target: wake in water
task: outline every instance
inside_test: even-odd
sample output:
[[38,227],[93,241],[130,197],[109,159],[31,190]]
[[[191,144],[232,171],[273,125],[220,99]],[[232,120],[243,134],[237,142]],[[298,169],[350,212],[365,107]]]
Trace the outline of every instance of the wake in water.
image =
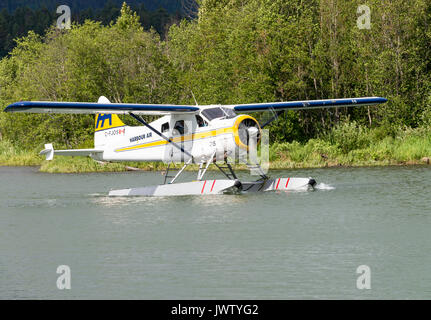
[[318,183],[314,188],[317,190],[334,190],[335,188],[335,187],[328,184],[322,183]]

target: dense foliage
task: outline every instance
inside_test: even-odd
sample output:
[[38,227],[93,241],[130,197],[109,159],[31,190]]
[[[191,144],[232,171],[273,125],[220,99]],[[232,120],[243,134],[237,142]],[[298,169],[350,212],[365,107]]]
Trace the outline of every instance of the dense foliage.
[[[171,26],[166,38],[162,38],[154,31],[145,30],[138,16],[124,5],[120,16],[110,25],[89,21],[74,25],[70,31],[60,31],[52,27],[44,37],[32,32],[18,40],[16,48],[0,62],[0,107],[21,100],[94,101],[102,94],[116,102],[165,103],[194,104],[192,91],[200,104],[215,103],[241,103],[362,96],[383,96],[389,99],[388,103],[379,107],[292,112],[285,113],[271,127],[273,139],[280,142],[304,141],[323,136],[330,143],[343,140],[352,131],[374,129],[373,138],[355,143],[363,144],[398,135],[400,128],[428,127],[431,122],[430,104],[431,66],[430,54],[431,40],[431,3],[426,0],[371,0],[366,3],[371,9],[371,29],[357,29],[358,7],[363,1],[353,0],[201,0],[198,18]],[[56,116],[38,115],[13,115],[0,113],[0,129],[3,137],[21,146],[40,147],[43,142],[52,141],[71,147],[90,145],[94,119],[89,116],[67,115]],[[342,128],[335,134],[331,134],[330,128]],[[340,146],[341,150],[350,151],[350,146]]]

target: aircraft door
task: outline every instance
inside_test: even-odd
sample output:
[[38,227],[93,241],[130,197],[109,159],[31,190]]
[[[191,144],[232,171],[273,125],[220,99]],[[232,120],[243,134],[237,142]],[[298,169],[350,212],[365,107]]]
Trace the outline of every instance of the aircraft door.
[[[192,118],[183,118],[181,119],[174,119],[173,123],[172,136],[172,140],[184,150],[192,154],[193,141],[192,136],[194,122],[193,124]],[[172,150],[171,155],[172,153],[172,161],[177,162],[181,162],[188,161],[189,157],[182,152],[176,147],[171,145]]]

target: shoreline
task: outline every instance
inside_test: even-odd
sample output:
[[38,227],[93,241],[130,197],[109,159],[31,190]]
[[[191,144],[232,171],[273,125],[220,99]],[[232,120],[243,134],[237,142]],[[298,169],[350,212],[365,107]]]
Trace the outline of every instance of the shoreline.
[[[151,162],[133,163],[101,163],[90,158],[73,158],[57,160],[50,162],[43,159],[39,160],[39,156],[31,161],[24,159],[24,161],[0,161],[0,167],[31,167],[38,168],[38,171],[44,173],[69,173],[73,174],[80,173],[104,173],[111,172],[115,173],[122,172],[162,172],[166,170],[166,166],[163,162],[155,163]],[[408,166],[427,166],[431,164],[431,158],[425,156],[424,159],[403,161],[393,160],[376,161],[372,160],[349,163],[342,163],[335,161],[330,161],[319,163],[298,162],[278,160],[270,162],[269,171],[278,170],[307,169],[336,168],[393,167]],[[236,171],[244,171],[248,170],[245,165],[237,165],[234,166]],[[199,169],[197,165],[190,165],[185,171],[191,171]],[[217,167],[209,166],[208,171],[217,171]],[[177,169],[183,165],[178,164],[174,167]]]
[[[341,167],[372,167],[418,165],[429,165],[431,161],[431,127],[420,127],[415,129],[399,129],[395,136],[386,136],[380,137],[378,129],[371,129],[360,134],[356,128],[353,133],[336,135],[342,129],[334,129],[333,133],[334,137],[310,139],[306,143],[292,142],[275,142],[269,146],[269,158],[270,170],[307,169]],[[46,161],[44,157],[39,155],[37,150],[21,148],[6,140],[0,140],[0,166],[39,166],[39,172],[57,173],[121,172],[130,171],[166,171],[166,165],[162,162],[99,162],[87,157],[56,157],[51,161]],[[245,165],[236,165],[235,170],[248,170]],[[199,165],[191,165],[185,169],[188,171],[197,169]],[[209,170],[218,170],[211,166]],[[178,163],[175,168],[182,167]]]

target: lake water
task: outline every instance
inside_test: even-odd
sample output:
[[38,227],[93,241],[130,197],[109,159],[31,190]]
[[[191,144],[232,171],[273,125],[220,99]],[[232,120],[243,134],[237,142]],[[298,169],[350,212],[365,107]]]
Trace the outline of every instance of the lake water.
[[[90,174],[43,174],[36,168],[0,168],[0,299],[94,299],[99,298],[142,299],[400,299],[431,298],[431,198],[430,194],[431,166],[413,167],[359,168],[338,168],[305,170],[271,171],[272,177],[314,177],[318,183],[318,190],[306,192],[278,192],[247,195],[227,195],[161,198],[110,198],[105,195],[111,189],[158,184],[163,180],[159,172],[100,173]],[[71,271],[71,290],[59,290],[56,285],[58,265],[68,265]],[[370,269],[371,289],[358,290],[357,285],[357,267],[366,264]]]

